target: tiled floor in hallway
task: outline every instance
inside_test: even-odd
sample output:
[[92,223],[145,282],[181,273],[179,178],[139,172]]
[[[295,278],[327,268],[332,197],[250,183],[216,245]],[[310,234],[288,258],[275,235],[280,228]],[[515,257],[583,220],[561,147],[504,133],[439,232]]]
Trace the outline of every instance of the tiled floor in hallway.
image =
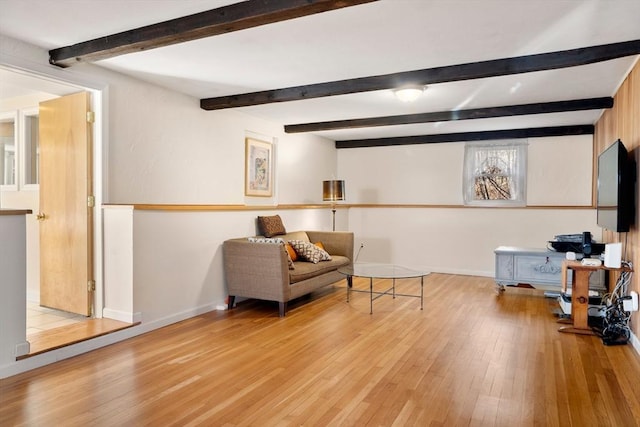
[[81,315],[39,306],[38,303],[28,302],[27,305],[27,336],[31,334],[84,321],[88,318]]

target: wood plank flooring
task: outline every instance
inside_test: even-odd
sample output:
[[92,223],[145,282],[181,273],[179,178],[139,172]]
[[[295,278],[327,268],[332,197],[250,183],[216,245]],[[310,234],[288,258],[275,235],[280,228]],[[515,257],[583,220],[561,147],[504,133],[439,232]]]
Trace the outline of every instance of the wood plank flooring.
[[[370,316],[368,295],[355,293],[347,304],[344,281],[292,304],[286,318],[278,318],[276,304],[248,300],[230,312],[208,313],[123,342],[0,381],[0,426],[299,426],[634,426],[640,424],[640,359],[630,345],[606,347],[598,337],[558,333],[556,319],[551,311],[555,304],[538,290],[509,288],[499,297],[490,278],[434,274],[425,278],[425,308],[421,312],[418,298],[383,297],[374,302],[374,313]],[[400,282],[407,294],[419,290],[418,280]],[[356,280],[356,286],[366,286],[366,282]]]
[[20,358],[22,359],[83,341],[134,326],[135,324],[117,321],[112,319],[103,318],[95,319],[85,319],[71,324],[54,328],[31,333],[26,336],[30,344],[30,353]]

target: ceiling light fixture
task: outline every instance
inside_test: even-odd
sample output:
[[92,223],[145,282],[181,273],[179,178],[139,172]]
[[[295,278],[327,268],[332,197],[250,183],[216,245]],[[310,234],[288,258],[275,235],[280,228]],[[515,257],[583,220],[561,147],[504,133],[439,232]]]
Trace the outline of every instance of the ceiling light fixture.
[[405,102],[412,102],[417,100],[422,94],[426,88],[426,86],[416,85],[407,85],[409,86],[404,86],[393,90],[394,94],[400,101]]

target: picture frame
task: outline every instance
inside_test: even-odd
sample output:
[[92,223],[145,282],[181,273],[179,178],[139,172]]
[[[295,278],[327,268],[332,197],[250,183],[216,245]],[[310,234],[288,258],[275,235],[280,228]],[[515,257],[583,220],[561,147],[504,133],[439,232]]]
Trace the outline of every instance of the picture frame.
[[258,197],[273,197],[274,173],[273,150],[273,144],[270,142],[259,140],[255,138],[245,137],[245,196]]

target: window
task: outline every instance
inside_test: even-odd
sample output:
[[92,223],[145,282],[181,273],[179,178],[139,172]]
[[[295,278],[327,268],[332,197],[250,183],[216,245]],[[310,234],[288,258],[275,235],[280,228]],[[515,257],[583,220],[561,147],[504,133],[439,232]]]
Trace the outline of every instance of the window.
[[3,113],[0,117],[0,186],[13,190],[17,188],[16,184],[16,166],[17,162],[16,139],[16,113]]
[[23,144],[21,150],[22,162],[21,160],[22,172],[22,178],[21,185],[25,187],[36,186],[39,182],[39,113],[37,108],[33,109],[26,109],[21,111],[21,139]]
[[493,206],[525,206],[526,165],[527,144],[526,140],[506,141],[487,143],[466,143],[465,148],[463,185],[464,201],[466,205]]

